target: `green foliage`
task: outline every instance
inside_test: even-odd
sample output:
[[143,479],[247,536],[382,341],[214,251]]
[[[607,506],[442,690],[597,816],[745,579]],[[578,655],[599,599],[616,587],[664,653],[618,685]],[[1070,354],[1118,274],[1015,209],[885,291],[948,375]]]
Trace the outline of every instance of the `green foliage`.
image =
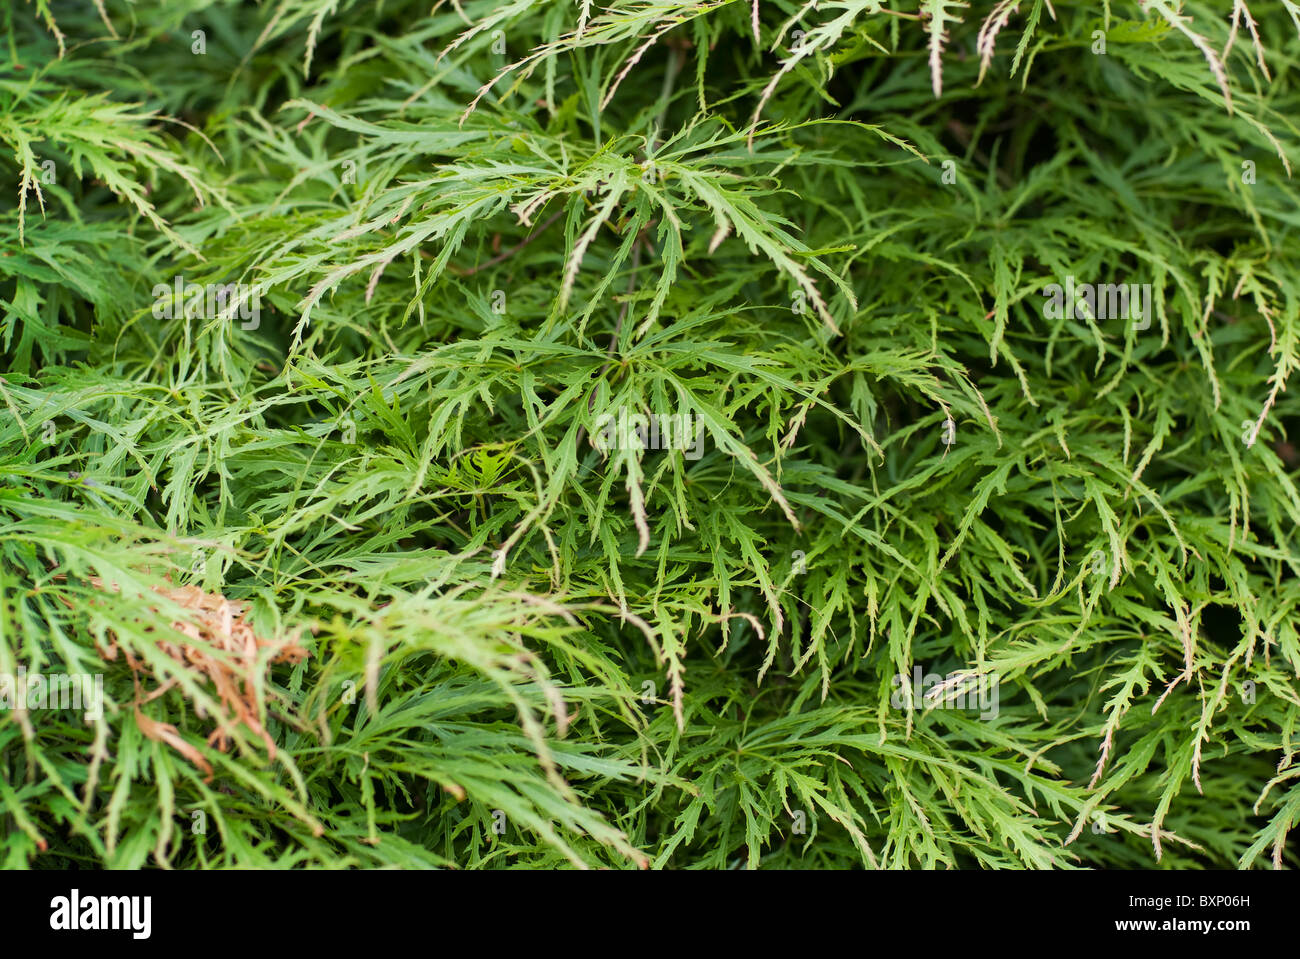
[[[34,3],[7,6],[0,91],[4,224],[0,226],[0,671],[103,675],[103,716],[56,708],[0,712],[0,862],[7,866],[200,866],[1245,868],[1295,864],[1300,584],[1297,400],[1285,390],[1300,361],[1300,194],[1300,3],[1178,0],[899,0],[579,0],[127,2]],[[214,647],[178,587],[242,602],[256,636],[310,653],[296,664]],[[1047,290],[1067,283],[1147,286],[1144,310],[1057,309]],[[898,685],[917,668],[999,690],[992,716]],[[161,307],[175,281],[233,285],[252,319]],[[699,433],[651,450],[609,438],[626,415],[685,418]],[[222,670],[237,676],[267,734],[231,715]]]

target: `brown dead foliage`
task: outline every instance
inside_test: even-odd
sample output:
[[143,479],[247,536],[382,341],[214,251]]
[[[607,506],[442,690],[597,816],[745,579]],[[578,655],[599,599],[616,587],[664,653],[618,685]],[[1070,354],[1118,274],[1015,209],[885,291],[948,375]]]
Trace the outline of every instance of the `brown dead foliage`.
[[[159,639],[156,646],[182,666],[205,678],[215,689],[224,711],[206,742],[224,752],[230,746],[230,730],[240,722],[263,739],[271,756],[275,755],[274,743],[261,722],[257,690],[260,650],[272,649],[271,663],[298,663],[309,655],[298,643],[295,635],[277,641],[258,636],[246,618],[248,604],[226,598],[218,593],[208,593],[192,585],[176,587],[157,585],[155,591],[190,612],[189,618],[172,621],[172,628],[193,642]],[[126,664],[133,670],[136,694],[133,706],[137,725],[146,737],[169,745],[203,771],[210,780],[213,768],[196,748],[184,740],[174,725],[148,718],[139,707],[180,685],[176,679],[168,679],[145,694],[141,680],[151,673],[149,665],[122,648]],[[116,660],[119,650],[116,640],[100,654],[108,661]],[[208,718],[201,704],[194,704],[200,718]],[[103,581],[91,579],[92,585],[104,591]]]

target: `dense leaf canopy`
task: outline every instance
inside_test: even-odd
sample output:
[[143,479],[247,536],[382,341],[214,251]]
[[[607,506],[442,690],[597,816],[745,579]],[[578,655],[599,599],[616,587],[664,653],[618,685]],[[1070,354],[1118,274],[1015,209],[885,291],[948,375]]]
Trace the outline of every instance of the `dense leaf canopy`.
[[[1300,359],[1300,129],[1300,4],[1291,0],[820,0],[302,0],[28,1],[5,4],[0,76],[0,307],[0,700],[0,863],[9,866],[905,867],[1263,867],[1296,863],[1285,837],[1300,816],[1296,734],[1300,695],[1297,401],[1285,388]],[[17,676],[100,676],[102,710],[23,700]],[[943,694],[980,690],[981,705],[959,709]]]

